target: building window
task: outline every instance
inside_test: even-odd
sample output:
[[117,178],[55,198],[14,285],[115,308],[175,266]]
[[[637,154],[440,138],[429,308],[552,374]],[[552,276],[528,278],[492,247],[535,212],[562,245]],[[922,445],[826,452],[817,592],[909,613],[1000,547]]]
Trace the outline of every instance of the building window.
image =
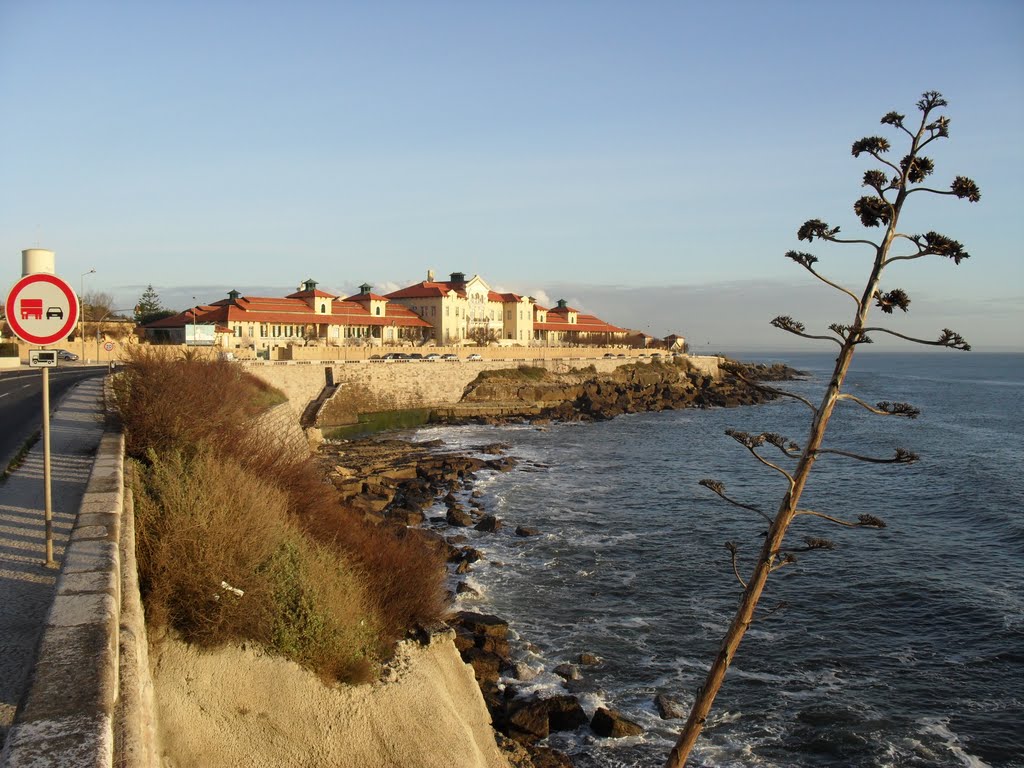
[[432,306],[431,309],[431,315],[432,317],[436,316],[436,306]]
[[234,328],[234,336],[240,338],[242,334],[242,327],[240,324],[236,324]]
[[376,315],[379,316],[381,315],[381,308],[378,306],[376,309]]
[[320,310],[322,314],[326,314],[326,304],[322,303],[321,306],[321,310]]

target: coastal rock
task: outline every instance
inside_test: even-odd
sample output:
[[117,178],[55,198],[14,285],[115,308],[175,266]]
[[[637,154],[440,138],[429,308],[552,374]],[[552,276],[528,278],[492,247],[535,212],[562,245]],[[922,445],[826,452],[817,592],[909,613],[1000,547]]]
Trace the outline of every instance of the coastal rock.
[[524,662],[518,662],[514,665],[513,674],[515,678],[521,681],[527,682],[536,678],[539,673],[538,669]]
[[457,566],[455,570],[455,574],[462,575],[468,573],[471,569],[469,561],[465,560],[461,560]]
[[508,634],[508,623],[498,616],[467,611],[460,611],[452,618],[452,623],[463,627],[472,634],[506,639]]
[[492,515],[484,515],[480,521],[476,524],[475,529],[482,532],[494,532],[498,530],[502,527],[502,523],[499,519]]
[[553,748],[535,745],[526,745],[525,749],[528,753],[532,762],[532,768],[573,768],[574,765],[571,759],[565,754]]
[[457,586],[455,591],[457,595],[462,595],[479,596],[479,591],[469,585],[465,581],[460,581]]
[[508,703],[507,725],[509,735],[518,741],[531,742],[546,738],[551,731],[564,731],[573,730],[587,723],[587,717],[575,696],[567,695],[560,695],[544,699],[538,698],[521,700],[516,698]]
[[453,508],[448,510],[445,518],[447,523],[452,526],[459,527],[470,527],[474,524],[471,516],[463,510]]
[[568,681],[581,679],[581,674],[579,670],[574,664],[564,663],[556,666],[553,671],[557,675]]
[[502,658],[494,652],[475,647],[470,647],[461,654],[464,661],[472,667],[478,684],[486,682],[495,683],[499,680],[502,663]]
[[644,730],[640,725],[626,718],[615,710],[601,707],[597,709],[590,723],[591,728],[596,735],[604,737],[619,738],[641,734]]
[[519,525],[515,530],[516,536],[525,537],[536,536],[540,535],[540,530],[533,527],[523,526]]
[[582,665],[593,666],[599,665],[602,660],[599,656],[587,652],[579,653],[578,659],[578,663]]
[[685,713],[679,702],[675,699],[664,693],[659,693],[654,697],[654,702],[659,714],[662,719],[679,719],[684,717]]

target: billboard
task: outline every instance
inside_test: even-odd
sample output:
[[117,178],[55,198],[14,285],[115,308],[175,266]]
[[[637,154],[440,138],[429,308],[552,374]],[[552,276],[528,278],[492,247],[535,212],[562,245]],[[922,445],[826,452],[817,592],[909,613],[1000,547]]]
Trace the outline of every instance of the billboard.
[[201,346],[215,346],[215,330],[216,326],[213,324],[186,324],[184,329],[185,331],[185,341],[186,345]]

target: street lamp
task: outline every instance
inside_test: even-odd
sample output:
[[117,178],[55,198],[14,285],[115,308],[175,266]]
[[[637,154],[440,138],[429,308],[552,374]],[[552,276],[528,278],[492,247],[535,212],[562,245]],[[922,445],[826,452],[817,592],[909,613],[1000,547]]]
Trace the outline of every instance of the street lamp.
[[80,332],[82,339],[82,359],[85,360],[86,353],[85,342],[85,331],[84,333],[85,319],[84,290],[84,277],[87,275],[96,273],[95,267],[81,274],[80,287],[80,304],[81,328]]

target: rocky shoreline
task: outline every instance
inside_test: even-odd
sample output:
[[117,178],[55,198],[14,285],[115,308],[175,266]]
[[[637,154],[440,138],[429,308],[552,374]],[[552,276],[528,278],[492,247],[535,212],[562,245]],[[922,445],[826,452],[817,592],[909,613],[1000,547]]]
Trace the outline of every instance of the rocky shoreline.
[[[507,444],[485,443],[458,450],[447,449],[441,440],[416,442],[384,437],[371,438],[323,444],[318,453],[327,475],[344,504],[374,524],[395,526],[402,535],[418,536],[447,561],[453,584],[451,598],[476,591],[463,578],[485,554],[471,545],[466,533],[471,528],[486,535],[503,528],[503,521],[488,513],[474,484],[480,473],[511,471],[518,461],[507,454]],[[489,712],[498,743],[514,768],[562,768],[573,765],[569,756],[538,743],[554,731],[572,731],[587,724],[594,734],[607,739],[639,734],[642,728],[613,710],[600,708],[589,718],[570,688],[587,667],[601,661],[585,652],[571,664],[562,664],[552,671],[566,681],[566,692],[555,696],[519,695],[518,683],[526,683],[535,672],[515,660],[507,622],[495,615],[457,610],[449,620],[462,660],[471,666]],[[512,388],[533,387],[527,398],[518,393],[520,403],[531,401],[545,387],[558,393],[545,408],[516,414],[468,416],[451,420],[493,423],[504,421],[590,420],[643,410],[756,404],[774,397],[730,376],[718,381],[661,364],[573,382],[561,377],[524,383],[521,377],[485,377],[467,390],[467,399],[497,397],[509,404]],[[774,380],[793,378],[797,372],[778,366],[751,370],[748,366],[743,376]],[[662,696],[654,703],[665,720],[683,716],[674,702]],[[521,525],[514,532],[526,538],[542,532]]]
[[728,361],[720,378],[689,368],[684,357],[678,362],[655,362],[624,365],[609,373],[600,374],[588,368],[555,374],[545,369],[526,367],[485,371],[467,387],[459,404],[434,410],[432,421],[443,423],[498,423],[517,420],[542,421],[593,421],[610,419],[623,414],[688,408],[733,407],[759,404],[775,398],[775,394],[747,382],[780,381],[802,376],[800,372],[781,364],[750,364]]

